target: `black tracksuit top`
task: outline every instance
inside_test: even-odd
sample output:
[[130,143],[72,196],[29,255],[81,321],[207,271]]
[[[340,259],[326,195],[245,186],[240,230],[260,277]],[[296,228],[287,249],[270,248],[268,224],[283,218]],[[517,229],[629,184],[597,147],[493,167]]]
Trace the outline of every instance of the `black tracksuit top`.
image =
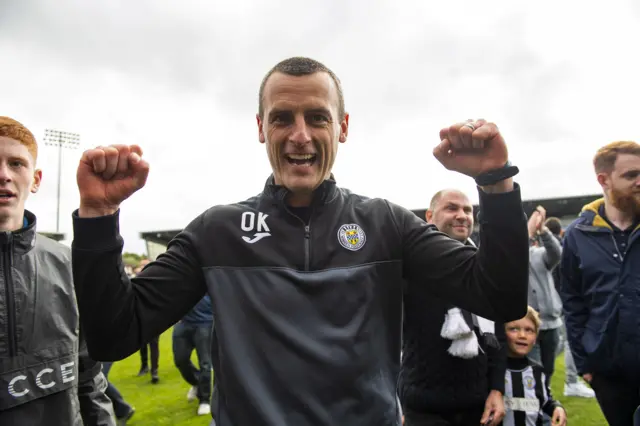
[[522,318],[527,310],[528,234],[518,185],[511,193],[480,195],[480,249],[460,244],[421,220],[410,211],[382,199],[365,198],[338,187],[329,179],[315,191],[308,224],[285,207],[286,190],[269,179],[262,193],[243,202],[212,207],[196,218],[168,245],[168,249],[131,281],[123,271],[121,259],[123,240],[119,234],[118,215],[82,219],[74,212],[73,270],[82,321],[91,355],[100,361],[119,360],[137,351],[142,344],[172,326],[208,292],[211,298],[216,326],[212,341],[212,356],[216,384],[212,410],[217,426],[368,426],[401,425],[396,387],[400,360],[404,281],[481,316],[502,322]]

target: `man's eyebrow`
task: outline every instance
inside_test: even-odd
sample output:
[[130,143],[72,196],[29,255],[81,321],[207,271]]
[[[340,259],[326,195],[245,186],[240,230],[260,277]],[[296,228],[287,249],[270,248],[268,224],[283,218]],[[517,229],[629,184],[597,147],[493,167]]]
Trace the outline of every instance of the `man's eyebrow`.
[[291,111],[290,109],[282,108],[272,108],[269,113],[269,117],[273,117],[273,116],[285,113],[291,113]]
[[640,168],[629,168],[631,169],[624,170],[622,173],[622,175],[635,174],[639,174],[640,172]]
[[28,160],[25,156],[17,155],[10,155],[9,157],[9,161],[13,161],[18,160],[24,162],[28,162]]
[[305,111],[308,113],[320,113],[325,114],[331,116],[331,114],[330,110],[324,107],[315,107],[307,110]]

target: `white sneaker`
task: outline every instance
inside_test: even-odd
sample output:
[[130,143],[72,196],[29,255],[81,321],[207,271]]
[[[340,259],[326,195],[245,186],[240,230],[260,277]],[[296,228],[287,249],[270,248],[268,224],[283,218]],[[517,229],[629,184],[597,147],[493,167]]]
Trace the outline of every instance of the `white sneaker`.
[[187,400],[190,402],[195,400],[196,398],[197,400],[197,388],[194,386],[192,386],[189,390],[187,394]]
[[564,396],[569,397],[595,398],[595,394],[594,390],[589,387],[584,383],[578,380],[576,383],[565,384],[564,391]]
[[197,413],[199,415],[206,415],[211,413],[211,409],[210,404],[205,403],[201,403],[198,408]]

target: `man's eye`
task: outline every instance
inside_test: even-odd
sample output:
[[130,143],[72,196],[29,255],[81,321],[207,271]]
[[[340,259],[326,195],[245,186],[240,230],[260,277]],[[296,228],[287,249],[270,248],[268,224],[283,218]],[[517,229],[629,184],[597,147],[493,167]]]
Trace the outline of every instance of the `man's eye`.
[[312,120],[315,122],[327,122],[328,120],[329,119],[325,116],[320,114],[317,114],[312,116]]
[[279,123],[283,123],[287,122],[287,118],[286,115],[282,114],[279,114],[272,117],[271,122],[274,123],[278,124]]

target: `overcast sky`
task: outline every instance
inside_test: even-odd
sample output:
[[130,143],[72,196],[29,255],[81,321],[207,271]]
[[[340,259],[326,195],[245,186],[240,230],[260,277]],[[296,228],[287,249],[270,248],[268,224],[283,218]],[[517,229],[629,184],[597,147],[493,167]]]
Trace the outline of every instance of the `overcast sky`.
[[[525,199],[598,193],[590,162],[596,148],[616,139],[640,140],[640,85],[639,78],[640,4],[637,0],[508,2],[476,1],[279,1],[113,0],[106,2],[79,0],[0,0],[0,115],[8,115],[25,123],[41,141],[39,165],[44,171],[42,190],[28,201],[27,207],[37,214],[41,231],[55,231],[57,150],[41,144],[47,127],[81,134],[82,149],[109,143],[140,143],[152,168],[146,187],[122,205],[121,228],[128,251],[145,251],[138,232],[182,227],[209,206],[242,200],[259,192],[270,171],[264,147],[258,141],[255,120],[258,87],[265,72],[278,61],[291,56],[310,56],[325,63],[342,79],[351,126],[347,143],[341,146],[334,171],[339,184],[367,196],[385,197],[408,208],[425,207],[432,194],[443,186],[461,188],[477,200],[473,180],[444,170],[431,155],[440,128],[468,118],[486,118],[497,123],[508,142],[511,160],[522,168],[519,177]],[[63,157],[62,177],[61,230],[71,237],[71,212],[79,205],[74,173],[82,150],[66,150]]]

